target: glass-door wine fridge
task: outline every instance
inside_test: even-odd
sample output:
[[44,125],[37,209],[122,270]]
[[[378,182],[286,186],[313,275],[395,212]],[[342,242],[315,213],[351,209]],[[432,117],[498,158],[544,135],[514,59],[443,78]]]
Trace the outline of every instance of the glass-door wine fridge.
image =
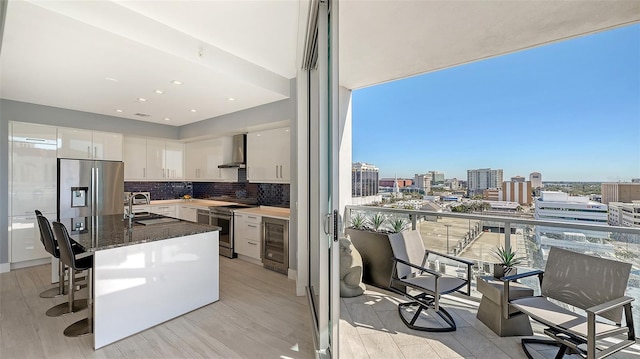
[[263,229],[262,255],[263,267],[285,274],[288,272],[288,265],[289,221],[275,218],[262,217]]

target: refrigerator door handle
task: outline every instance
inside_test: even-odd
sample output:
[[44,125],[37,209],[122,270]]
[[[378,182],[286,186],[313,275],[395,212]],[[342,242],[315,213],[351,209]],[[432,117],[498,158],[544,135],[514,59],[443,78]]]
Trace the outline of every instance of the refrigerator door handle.
[[92,190],[91,197],[92,203],[91,208],[91,212],[93,215],[97,215],[98,204],[98,200],[99,178],[99,169],[98,167],[94,167],[93,169],[92,167]]

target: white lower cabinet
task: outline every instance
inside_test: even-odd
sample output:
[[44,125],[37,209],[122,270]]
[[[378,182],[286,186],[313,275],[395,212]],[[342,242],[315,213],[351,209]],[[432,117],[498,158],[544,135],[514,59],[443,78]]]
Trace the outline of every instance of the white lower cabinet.
[[235,253],[243,255],[257,260],[261,260],[261,216],[234,213],[234,237]]
[[[10,224],[10,262],[13,263],[46,258],[51,256],[45,249],[41,241],[39,227],[35,215],[25,216],[14,216],[9,218]],[[55,221],[57,214],[47,214],[43,214],[48,218],[50,222]]]
[[180,219],[192,222],[197,222],[197,212],[198,208],[193,206],[184,205],[180,205],[179,208],[179,217]]
[[177,205],[175,204],[168,204],[166,205],[154,205],[150,206],[150,208],[149,212],[166,216],[176,218],[178,218],[177,213]]

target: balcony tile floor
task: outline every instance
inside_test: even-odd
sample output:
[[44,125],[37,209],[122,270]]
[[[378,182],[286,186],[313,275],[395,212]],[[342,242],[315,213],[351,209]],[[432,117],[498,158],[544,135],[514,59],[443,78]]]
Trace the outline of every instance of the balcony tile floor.
[[[406,327],[399,317],[396,304],[404,300],[398,295],[369,285],[367,290],[363,296],[351,298],[341,298],[340,341],[341,358],[374,359],[452,358],[499,359],[527,359],[520,345],[520,337],[499,337],[476,318],[478,302],[462,299],[446,298],[442,301],[456,321],[457,331],[445,333],[432,333],[413,330]],[[532,352],[535,359],[554,358],[557,350],[538,344]],[[637,344],[626,351],[620,352],[610,357],[618,359],[640,359],[640,346]],[[532,321],[535,336],[546,338],[542,333],[542,326]],[[575,354],[564,358],[581,358]]]

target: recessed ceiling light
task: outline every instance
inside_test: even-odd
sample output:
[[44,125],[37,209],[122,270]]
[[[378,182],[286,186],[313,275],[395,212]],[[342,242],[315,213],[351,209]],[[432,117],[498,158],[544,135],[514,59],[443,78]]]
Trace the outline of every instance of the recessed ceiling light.
[[165,92],[161,90],[154,90],[154,93],[158,94],[162,94]]
[[116,112],[121,113],[124,111],[120,109],[116,109]]
[[181,85],[184,83],[182,82],[177,80],[173,80],[169,83],[176,85]]
[[231,97],[230,98],[229,96],[228,101],[235,101],[235,98]]
[[194,109],[192,109],[191,108],[190,112],[194,113],[198,111]]
[[145,102],[148,101],[144,98],[137,98],[137,101],[141,102]]
[[118,82],[118,80],[114,78],[110,77],[105,77],[105,80],[113,82]]
[[166,121],[170,121],[170,118],[166,117],[163,119]]

